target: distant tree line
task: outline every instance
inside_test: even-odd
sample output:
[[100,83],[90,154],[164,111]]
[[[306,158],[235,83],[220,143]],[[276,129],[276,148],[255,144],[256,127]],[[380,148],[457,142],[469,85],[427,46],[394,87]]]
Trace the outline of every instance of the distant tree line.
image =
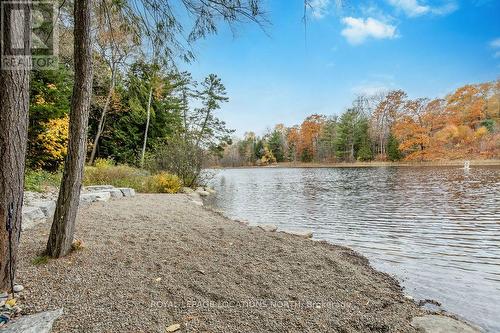
[[426,98],[410,99],[404,91],[396,90],[369,96],[358,96],[350,107],[340,115],[329,116],[314,114],[308,117],[299,125],[289,127],[279,124],[272,130],[260,137],[251,132],[246,133],[243,139],[234,139],[233,144],[225,147],[224,156],[217,162],[224,166],[263,165],[278,162],[329,162],[380,161],[397,161],[401,160],[424,161],[458,159],[483,159],[500,158],[500,81],[462,86],[446,97],[431,100]]

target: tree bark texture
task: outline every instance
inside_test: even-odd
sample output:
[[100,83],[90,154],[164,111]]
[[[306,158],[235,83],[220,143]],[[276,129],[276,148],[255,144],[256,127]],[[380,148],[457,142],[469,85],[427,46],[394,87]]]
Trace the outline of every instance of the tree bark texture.
[[75,81],[71,103],[68,150],[54,218],[47,244],[47,254],[56,258],[64,256],[71,250],[74,234],[77,211],[78,211],[86,153],[87,134],[92,88],[92,55],[91,28],[91,20],[92,0],[79,0],[74,2],[74,61]]
[[[28,68],[14,70],[2,68],[0,72],[0,292],[8,290],[11,283],[10,272],[15,273],[18,246],[21,232],[25,161],[27,142],[30,73]],[[11,42],[11,38],[21,38],[25,40],[23,32],[24,25],[12,24],[10,15],[5,15],[2,40]],[[9,247],[9,233],[7,229],[7,221],[9,213],[9,207],[12,207],[12,215],[11,224],[12,230]],[[0,3],[4,3],[8,1],[1,0]],[[5,50],[8,56],[10,50]],[[30,37],[27,42],[30,46]],[[14,7],[19,5],[13,4]]]

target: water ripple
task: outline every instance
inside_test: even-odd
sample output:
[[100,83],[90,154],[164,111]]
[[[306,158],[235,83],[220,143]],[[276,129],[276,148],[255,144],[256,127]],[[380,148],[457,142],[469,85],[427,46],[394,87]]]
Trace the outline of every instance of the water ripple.
[[458,168],[356,168],[334,169],[244,169],[222,170],[211,183],[218,191],[211,204],[224,211],[230,217],[247,220],[253,223],[274,223],[282,229],[303,228],[314,230],[316,238],[353,247],[367,256],[374,266],[396,276],[411,294],[418,298],[427,298],[440,300],[446,309],[470,320],[493,332],[500,331],[499,313],[500,307],[500,167],[475,167],[468,172]]

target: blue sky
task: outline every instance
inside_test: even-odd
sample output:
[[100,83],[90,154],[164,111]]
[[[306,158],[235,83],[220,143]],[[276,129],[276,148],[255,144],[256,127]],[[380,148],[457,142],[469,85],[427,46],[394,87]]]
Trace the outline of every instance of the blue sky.
[[372,93],[380,90],[401,88],[412,97],[434,97],[441,96],[464,84],[493,80],[500,77],[500,0],[409,0],[351,1],[339,9],[335,0],[313,0],[308,13],[307,35],[304,29],[302,0],[265,0],[264,4],[270,24],[266,26],[266,32],[251,24],[237,26],[236,36],[229,29],[221,27],[219,34],[198,42],[195,46],[197,61],[185,66],[198,80],[210,73],[218,73],[226,86],[230,100],[218,114],[240,136],[250,129],[260,135],[279,122],[288,126],[301,123],[306,116],[315,113],[329,115],[341,113],[358,93]]

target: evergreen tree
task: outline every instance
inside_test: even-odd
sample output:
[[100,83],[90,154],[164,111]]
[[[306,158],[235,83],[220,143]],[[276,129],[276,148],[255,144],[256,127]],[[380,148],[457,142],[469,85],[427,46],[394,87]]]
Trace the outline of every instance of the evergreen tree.
[[254,154],[256,159],[260,159],[264,156],[265,152],[264,147],[264,143],[262,139],[258,139],[255,145],[254,150]]
[[402,155],[399,149],[399,144],[398,140],[394,137],[391,133],[388,139],[388,147],[387,152],[389,160],[393,161],[397,161],[401,159]]
[[268,145],[270,150],[275,158],[277,162],[282,162],[285,160],[284,151],[284,146],[282,133],[277,129],[275,129],[271,134],[269,137],[268,141]]

